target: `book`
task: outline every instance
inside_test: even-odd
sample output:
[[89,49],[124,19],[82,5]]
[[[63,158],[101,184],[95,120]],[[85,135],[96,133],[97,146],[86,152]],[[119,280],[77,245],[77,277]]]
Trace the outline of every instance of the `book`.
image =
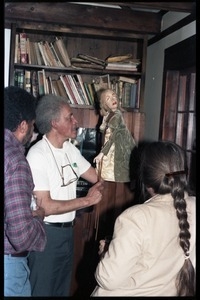
[[31,71],[31,91],[33,96],[37,98],[38,98],[39,94],[38,80],[38,76],[37,71],[33,71],[35,70]]
[[61,62],[57,53],[54,47],[53,42],[51,42],[50,41],[49,46],[55,58],[57,66],[60,67],[65,67],[63,63]]
[[57,67],[57,65],[58,67],[57,62],[53,53],[48,42],[49,41],[44,41],[43,44],[45,52],[45,54],[48,59],[47,59],[49,63],[50,66]]
[[57,82],[58,81],[54,79],[53,81],[52,79],[52,83],[53,89],[52,90],[54,95],[58,96],[62,96],[60,94],[59,88]]
[[71,64],[68,52],[66,47],[62,38],[55,37],[57,38],[56,39],[53,44],[59,58],[62,63],[65,67],[70,67],[71,65]]
[[49,62],[48,58],[45,53],[45,49],[44,46],[43,41],[42,41],[38,42],[38,44],[39,50],[43,60],[45,66],[50,66],[50,62]]
[[136,98],[135,108],[138,109],[139,109],[140,105],[140,97],[141,83],[141,79],[140,77],[137,81],[137,85]]
[[52,77],[50,76],[47,77],[47,82],[49,94],[54,94],[53,91]]
[[26,44],[27,58],[27,62],[28,64],[32,64],[31,58],[30,47],[30,41],[28,36],[26,40]]
[[90,84],[89,82],[87,85],[91,96],[92,102],[91,102],[93,106],[95,102],[94,97],[94,92],[92,86],[91,82]]
[[138,70],[137,65],[133,64],[134,63],[124,62],[117,62],[119,63],[115,62],[117,63],[108,63],[105,69],[110,70],[121,70],[136,71]]
[[130,106],[131,108],[135,108],[136,102],[137,85],[137,83],[131,83],[130,99]]
[[14,74],[14,85],[19,87],[23,89],[24,89],[24,70],[22,69],[15,69]]
[[71,61],[71,66],[75,68],[83,68],[94,69],[98,69],[102,70],[106,67],[105,66],[101,64],[97,64],[90,61],[79,58],[72,58]]
[[88,105],[90,105],[90,102],[88,98],[87,94],[85,90],[84,84],[82,78],[80,74],[76,74],[76,76],[79,82],[82,89],[83,93],[85,97],[85,103]]
[[31,71],[29,70],[25,70],[24,81],[24,88],[27,92],[31,93]]
[[110,56],[107,58],[106,59],[106,63],[120,62],[128,59],[132,58],[132,54],[128,54],[124,55],[112,56]]
[[34,46],[37,59],[37,65],[44,65],[44,63],[41,53],[39,49],[38,42],[34,42],[33,46],[34,44]]
[[94,105],[93,99],[89,89],[88,87],[88,83],[84,82],[85,91],[86,91],[90,104],[90,105]]
[[83,104],[83,102],[78,91],[75,83],[73,79],[72,75],[68,74],[66,75],[65,75],[69,80],[70,85],[72,90],[77,102],[77,104]]
[[134,78],[132,78],[123,76],[119,76],[118,80],[124,82],[135,83],[138,81]]
[[20,34],[16,33],[15,38],[15,52],[14,59],[14,63],[20,63],[20,46],[19,39],[19,35]]
[[22,69],[18,69],[17,73],[18,71],[17,80],[17,86],[23,89],[24,89],[24,70]]
[[83,54],[78,54],[77,57],[87,61],[98,65],[105,66],[106,64],[105,60],[102,60],[98,58],[91,56]]
[[44,77],[44,74],[42,70],[38,70],[38,84],[39,96],[45,95],[45,83],[46,85],[45,81],[46,81]]
[[29,40],[30,55],[30,61],[32,61],[28,63],[31,64],[36,65],[38,64],[37,62],[37,58],[35,49],[34,42],[33,42]]
[[68,99],[69,99],[69,98],[64,87],[62,82],[60,78],[56,80],[57,82],[57,84],[60,96],[64,97]]
[[122,107],[130,107],[131,90],[131,86],[132,84],[128,82],[124,82],[123,87],[122,102]]
[[26,44],[27,37],[26,33],[22,32],[24,33],[19,33],[20,43],[19,41],[20,45],[20,60],[21,64],[26,64],[28,63],[27,48],[27,42]]
[[61,76],[62,76],[63,79],[66,87],[68,89],[66,90],[71,103],[74,104],[78,104],[77,100],[71,87],[71,85],[68,77],[66,75],[62,75],[59,77],[61,78]]
[[77,74],[73,74],[72,77],[75,83],[76,87],[81,99],[82,103],[82,104],[86,104],[87,106],[88,102],[87,104],[87,99],[86,99],[81,86],[79,81],[77,77]]

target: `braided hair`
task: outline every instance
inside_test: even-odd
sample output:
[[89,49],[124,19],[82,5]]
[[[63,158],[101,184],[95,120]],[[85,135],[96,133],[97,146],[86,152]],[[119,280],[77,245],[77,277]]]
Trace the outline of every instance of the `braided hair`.
[[152,188],[156,194],[162,194],[171,193],[174,201],[173,202],[179,224],[180,231],[179,236],[179,243],[183,251],[185,258],[184,263],[177,275],[176,280],[177,296],[195,296],[195,271],[189,256],[190,250],[190,239],[191,235],[189,229],[190,226],[188,221],[188,217],[186,209],[186,202],[184,196],[184,192],[187,191],[187,169],[185,153],[181,147],[170,141],[158,141],[156,142],[148,143],[143,149],[141,156],[140,172],[140,180],[145,188]]

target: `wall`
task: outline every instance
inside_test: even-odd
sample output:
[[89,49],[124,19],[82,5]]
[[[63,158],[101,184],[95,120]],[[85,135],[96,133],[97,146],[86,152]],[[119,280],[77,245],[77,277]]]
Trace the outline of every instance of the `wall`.
[[8,82],[9,68],[10,51],[10,40],[11,30],[9,29],[4,29],[4,87],[8,86]]
[[[157,140],[159,135],[160,110],[161,106],[162,86],[163,75],[164,59],[164,53],[165,49],[195,34],[196,34],[196,21],[189,24],[171,34],[154,44],[153,44],[147,48],[147,59],[146,78],[145,82],[144,105],[144,110],[146,115],[145,120],[144,140]],[[182,13],[178,13],[170,12],[163,16],[163,25],[162,30],[167,28],[181,19],[187,16],[189,14]]]

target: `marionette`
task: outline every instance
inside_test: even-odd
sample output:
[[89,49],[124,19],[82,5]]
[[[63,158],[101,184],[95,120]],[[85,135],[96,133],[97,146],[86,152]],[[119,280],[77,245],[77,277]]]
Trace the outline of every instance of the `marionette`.
[[98,173],[99,173],[101,178],[107,181],[120,182],[130,182],[130,172],[129,170],[130,156],[133,149],[136,145],[136,143],[131,133],[125,124],[122,112],[119,106],[119,102],[117,94],[111,89],[102,89],[99,94],[100,108],[100,115],[103,117],[101,127],[100,125],[100,130],[102,134],[102,147],[100,152],[94,159]]

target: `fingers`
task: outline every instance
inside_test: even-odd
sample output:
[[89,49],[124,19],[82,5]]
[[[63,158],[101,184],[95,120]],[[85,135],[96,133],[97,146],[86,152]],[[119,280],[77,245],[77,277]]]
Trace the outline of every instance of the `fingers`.
[[99,243],[99,249],[98,254],[101,255],[104,250],[105,244],[105,240],[100,240]]

